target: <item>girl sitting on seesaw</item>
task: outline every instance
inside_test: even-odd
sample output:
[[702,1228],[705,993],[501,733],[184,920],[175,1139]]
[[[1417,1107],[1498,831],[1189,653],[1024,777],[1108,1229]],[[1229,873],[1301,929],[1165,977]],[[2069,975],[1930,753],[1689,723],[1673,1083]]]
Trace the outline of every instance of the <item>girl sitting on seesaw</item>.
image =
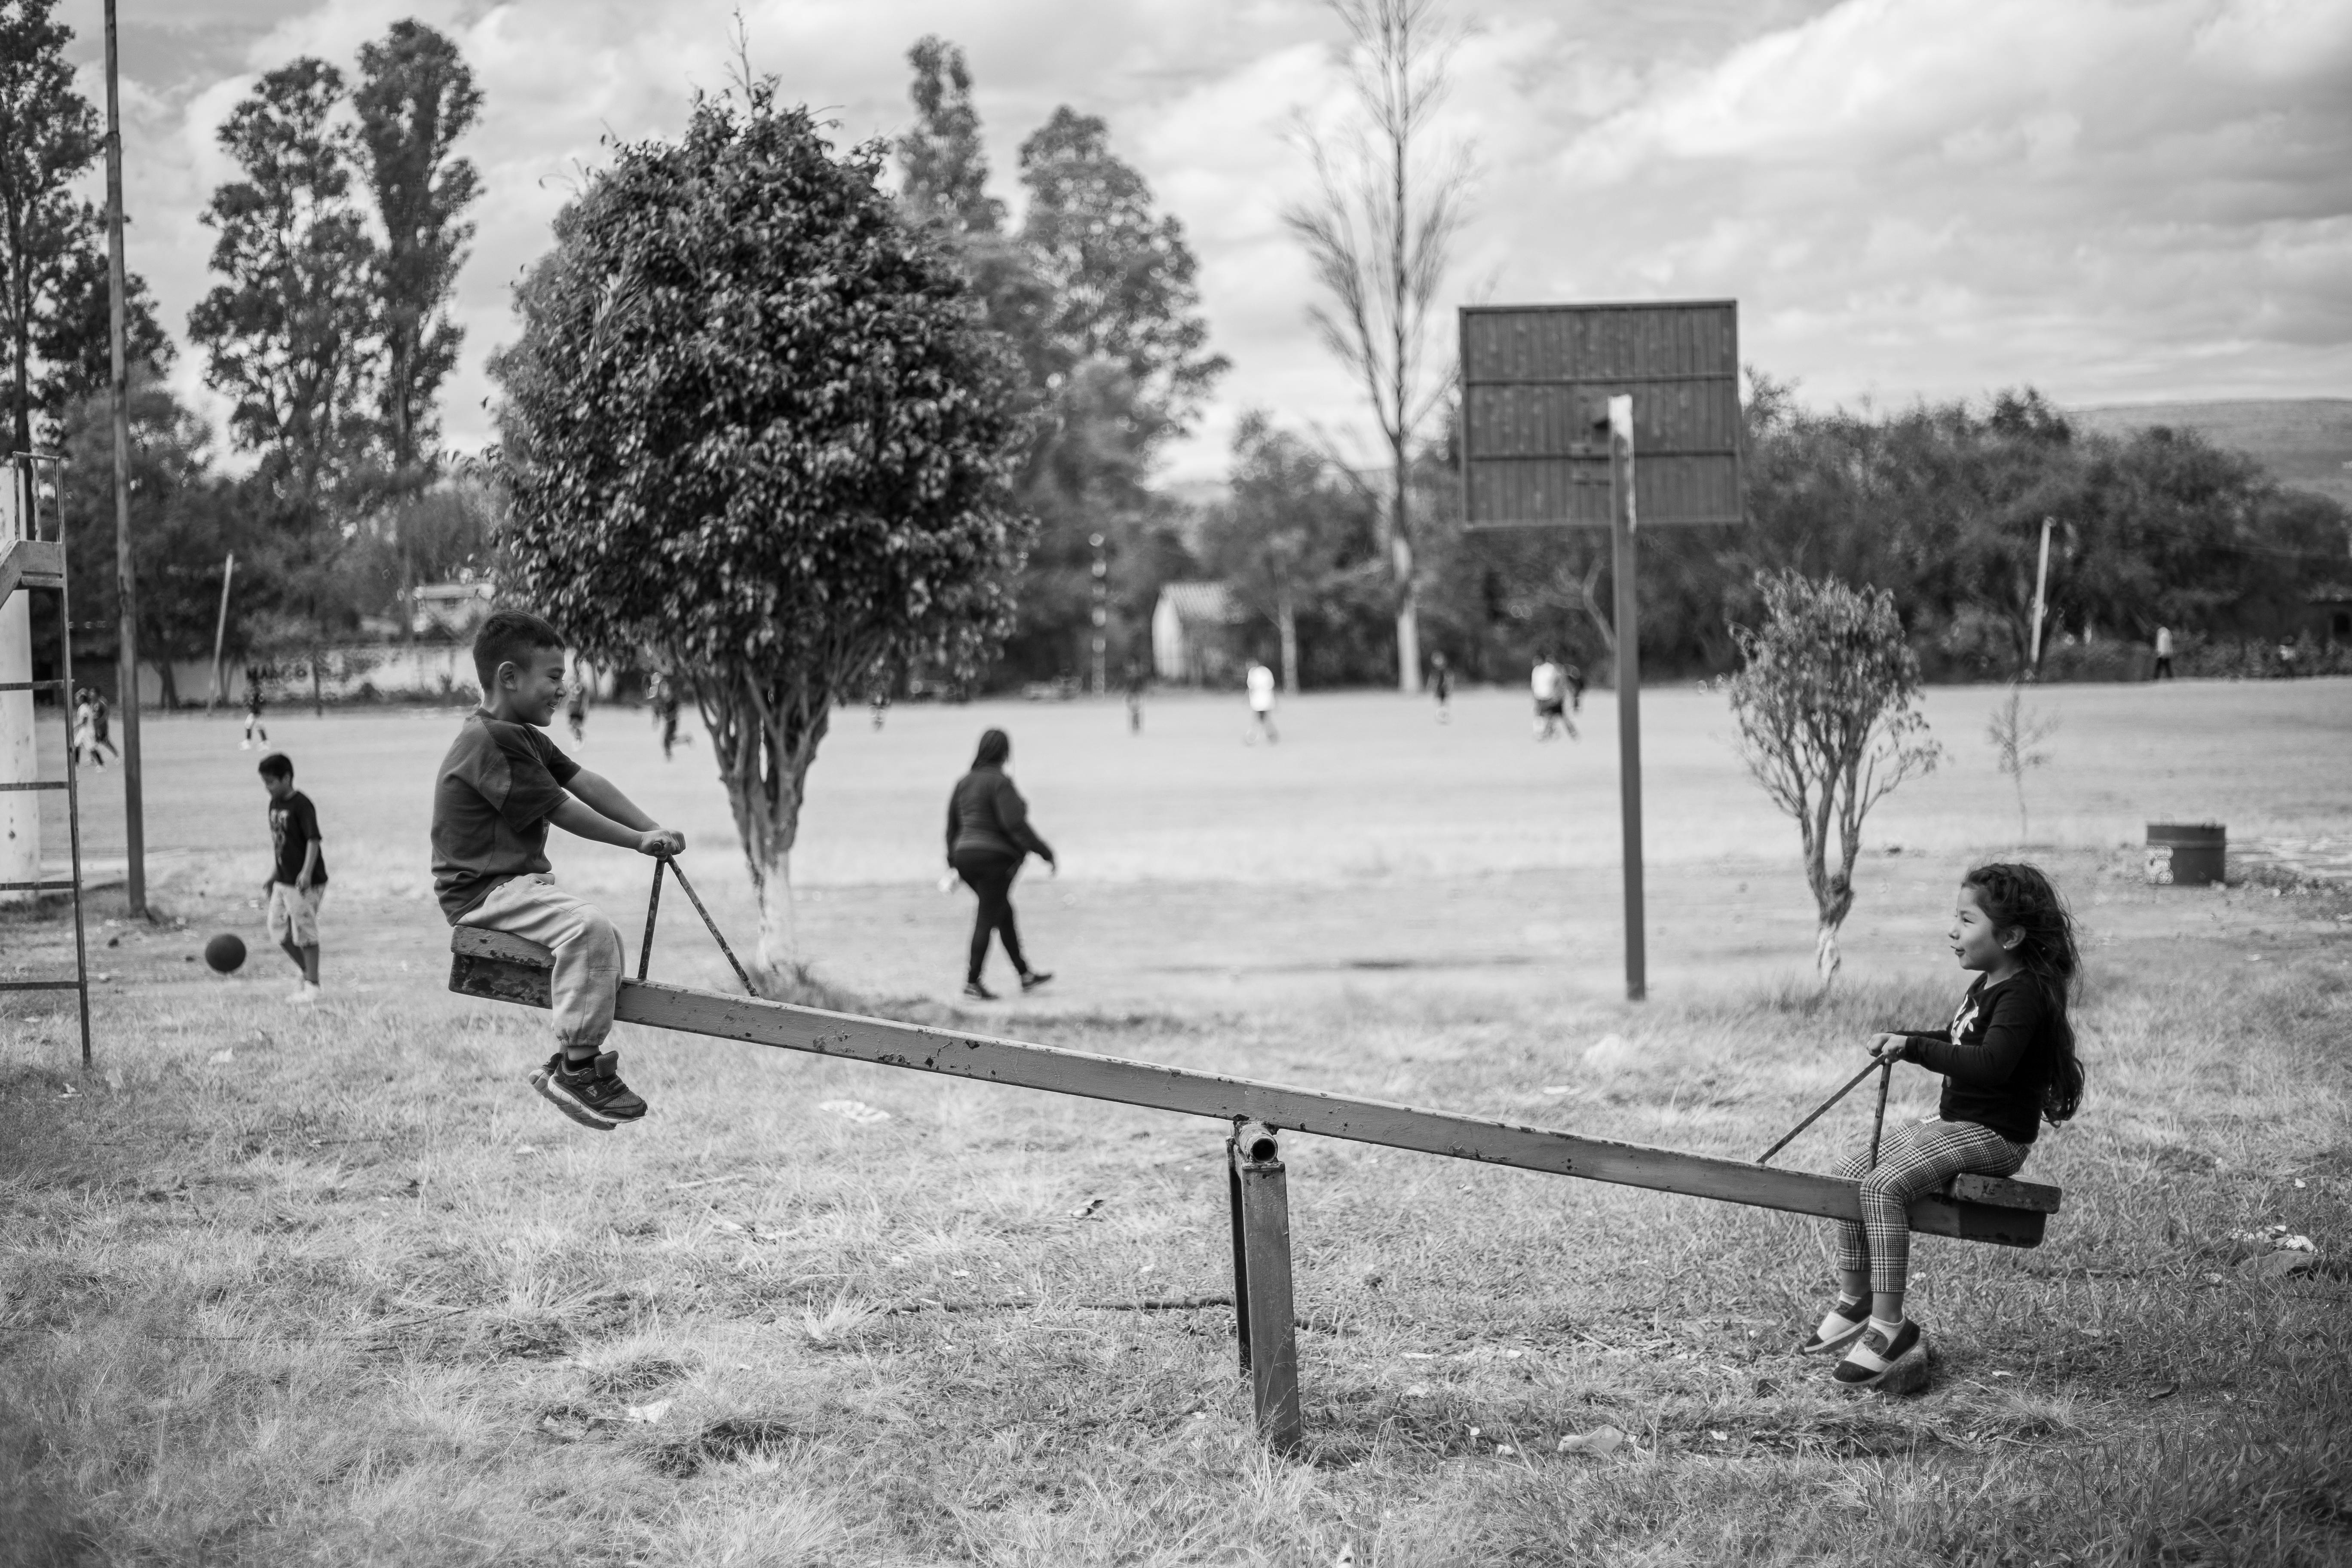
[[2079,958],[2071,915],[2042,871],[2028,864],[1988,864],[1968,871],[1961,884],[1949,940],[1962,969],[1978,973],[1947,1030],[1878,1034],[1870,1053],[1881,1060],[1910,1060],[1946,1076],[1937,1116],[1887,1128],[1875,1168],[1866,1153],[1849,1155],[1835,1173],[1859,1179],[1864,1223],[1838,1222],[1838,1301],[1800,1351],[1815,1354],[1846,1352],[1833,1373],[1841,1384],[1873,1388],[1920,1339],[1920,1330],[1903,1314],[1908,1260],[1907,1204],[1962,1173],[2008,1176],[2023,1165],[2043,1117],[2055,1126],[2075,1114],[2084,1085],[2066,1005]]

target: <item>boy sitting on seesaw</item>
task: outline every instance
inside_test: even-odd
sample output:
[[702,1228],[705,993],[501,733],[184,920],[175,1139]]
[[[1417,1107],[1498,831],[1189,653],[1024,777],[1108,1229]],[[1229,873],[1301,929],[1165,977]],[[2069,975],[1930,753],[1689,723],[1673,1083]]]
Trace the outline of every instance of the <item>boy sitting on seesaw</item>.
[[440,767],[435,795],[432,832],[436,891],[449,923],[509,932],[552,950],[551,1011],[558,1049],[529,1081],[573,1121],[602,1131],[641,1118],[648,1107],[617,1076],[617,1053],[602,1051],[612,1024],[625,955],[617,931],[601,910],[556,887],[545,851],[548,826],[651,856],[675,855],[684,850],[683,834],[658,826],[612,784],[567,758],[541,731],[554,717],[564,689],[564,643],[554,628],[538,616],[512,610],[494,612],[482,625],[472,648],[484,704],[467,717]]

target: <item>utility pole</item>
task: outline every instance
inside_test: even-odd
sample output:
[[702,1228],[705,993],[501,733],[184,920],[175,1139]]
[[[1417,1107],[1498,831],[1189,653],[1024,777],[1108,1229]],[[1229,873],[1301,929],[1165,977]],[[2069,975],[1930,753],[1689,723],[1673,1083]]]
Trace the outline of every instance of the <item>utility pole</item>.
[[2046,587],[2052,534],[2054,524],[2054,518],[2045,517],[2042,522],[2036,584],[2033,601],[2031,632],[2030,677],[2038,679],[2044,621],[2046,614]]
[[116,0],[105,0],[104,23],[107,131],[106,142],[111,374],[119,631],[118,694],[123,730],[121,753],[125,793],[126,891],[130,914],[143,920],[147,914],[143,868],[143,835],[135,580],[130,512],[130,465],[122,153],[120,105]]
[[1094,695],[1099,697],[1107,694],[1107,644],[1108,598],[1106,538],[1101,531],[1089,534],[1089,543],[1093,550],[1092,573],[1092,591],[1091,689]]
[[212,690],[207,701],[206,712],[209,717],[223,694],[225,636],[236,559],[232,551],[226,556],[222,588],[216,627],[215,653],[212,667]]

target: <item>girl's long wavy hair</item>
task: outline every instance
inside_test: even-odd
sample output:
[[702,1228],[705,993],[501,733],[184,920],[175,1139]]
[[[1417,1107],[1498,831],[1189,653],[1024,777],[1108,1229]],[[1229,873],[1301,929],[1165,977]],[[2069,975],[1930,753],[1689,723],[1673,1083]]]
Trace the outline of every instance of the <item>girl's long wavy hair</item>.
[[2042,992],[2049,1016],[2054,1050],[2042,1096],[2042,1113],[2053,1125],[2069,1121],[2078,1110],[2084,1089],[2084,1077],[2068,1013],[2069,997],[2080,963],[2074,918],[2043,871],[2027,863],[1991,863],[1976,867],[1964,875],[1962,885],[1974,892],[1997,934],[2017,930],[2024,934],[2013,952]]

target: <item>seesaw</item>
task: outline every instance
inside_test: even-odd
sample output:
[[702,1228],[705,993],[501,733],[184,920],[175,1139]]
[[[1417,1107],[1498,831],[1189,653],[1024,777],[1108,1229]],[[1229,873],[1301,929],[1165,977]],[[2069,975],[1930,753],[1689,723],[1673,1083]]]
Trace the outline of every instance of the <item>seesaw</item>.
[[[1278,1138],[1290,1131],[1827,1218],[1860,1220],[1859,1186],[1849,1180],[1094,1054],[663,984],[643,978],[644,958],[640,978],[621,981],[615,1016],[622,1021],[720,1038],[1216,1119],[1233,1126],[1226,1142],[1236,1321],[1241,1369],[1253,1379],[1256,1426],[1271,1446],[1286,1452],[1299,1445],[1301,1427],[1286,1176]],[[1921,1233],[2019,1248],[2037,1246],[2062,1194],[2053,1187],[1966,1173],[1908,1207],[1910,1228]],[[490,1000],[543,1008],[550,1005],[551,952],[511,935],[460,927],[453,931],[450,990]]]

